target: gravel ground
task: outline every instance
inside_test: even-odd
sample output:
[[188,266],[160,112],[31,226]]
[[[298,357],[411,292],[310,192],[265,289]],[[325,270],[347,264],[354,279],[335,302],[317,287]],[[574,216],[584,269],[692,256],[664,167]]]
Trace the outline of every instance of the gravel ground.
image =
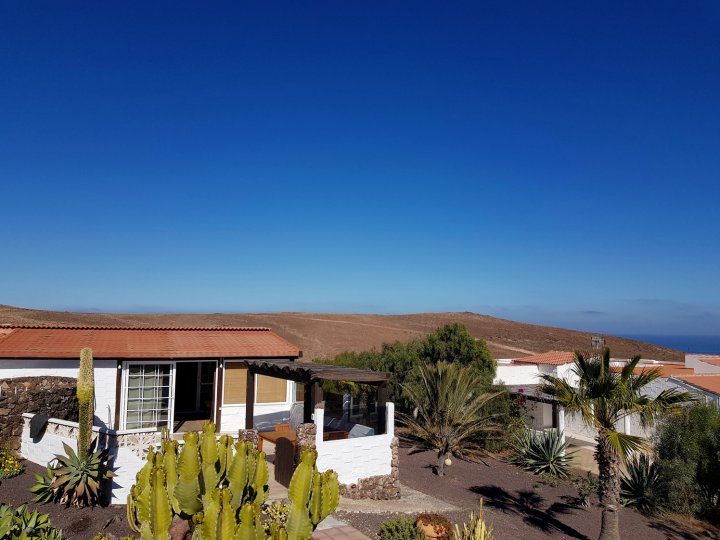
[[127,525],[125,505],[89,508],[66,507],[59,504],[37,504],[31,502],[33,495],[29,489],[35,484],[33,473],[44,473],[45,469],[32,463],[24,461],[25,471],[19,476],[9,479],[2,480],[0,484],[0,502],[17,506],[28,503],[31,508],[45,514],[49,514],[51,522],[55,527],[63,529],[66,538],[77,540],[91,540],[96,533],[101,532],[111,533],[119,538],[132,533]]
[[[462,511],[444,513],[454,523],[465,521],[470,511],[477,510],[480,498],[484,500],[486,521],[493,525],[496,539],[595,539],[599,532],[601,512],[594,500],[589,508],[579,508],[573,504],[577,493],[573,485],[566,481],[553,486],[542,483],[538,477],[499,460],[488,458],[483,465],[454,460],[453,466],[446,469],[446,477],[434,476],[430,465],[435,461],[432,453],[409,454],[409,448],[400,448],[400,467],[401,481],[410,487],[459,507]],[[716,530],[710,531],[706,524],[689,520],[684,522],[666,517],[648,518],[629,508],[622,508],[620,512],[621,538],[644,540],[711,538],[720,538]],[[393,512],[393,502],[386,502],[387,513],[360,513],[338,512],[337,516],[372,538],[377,538],[377,533],[383,521],[402,515]]]

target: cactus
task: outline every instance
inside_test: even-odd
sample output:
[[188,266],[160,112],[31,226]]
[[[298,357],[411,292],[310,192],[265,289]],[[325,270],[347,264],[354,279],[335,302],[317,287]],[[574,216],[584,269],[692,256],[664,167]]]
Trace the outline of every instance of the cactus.
[[213,424],[207,424],[201,433],[185,433],[182,449],[167,434],[163,435],[160,452],[149,451],[146,465],[136,474],[136,482],[131,489],[127,505],[128,523],[133,531],[141,533],[142,540],[166,539],[173,514],[190,521],[193,540],[308,540],[319,522],[335,510],[339,497],[339,487],[336,474],[331,471],[319,474],[315,465],[317,454],[313,451],[303,451],[301,461],[291,481],[289,492],[291,502],[286,521],[273,523],[267,532],[261,521],[261,507],[268,497],[268,469],[264,453],[256,450],[249,442],[238,442],[233,446],[231,436],[222,436],[217,442]]
[[180,452],[177,465],[178,479],[173,494],[177,501],[180,513],[188,517],[201,510],[202,507],[199,477],[200,476],[201,466],[198,448],[199,438],[198,433],[192,432],[188,432],[183,436],[184,444]]
[[335,510],[339,501],[339,487],[337,475],[334,471],[319,472],[316,467],[317,452],[310,450],[305,450],[301,453],[300,462],[292,477],[288,491],[288,495],[291,501],[287,524],[287,533],[289,540],[299,540],[309,538],[319,523]]
[[76,392],[79,404],[79,424],[77,444],[77,454],[83,456],[89,453],[91,445],[94,411],[94,375],[92,350],[89,348],[83,348],[80,353],[80,366]]

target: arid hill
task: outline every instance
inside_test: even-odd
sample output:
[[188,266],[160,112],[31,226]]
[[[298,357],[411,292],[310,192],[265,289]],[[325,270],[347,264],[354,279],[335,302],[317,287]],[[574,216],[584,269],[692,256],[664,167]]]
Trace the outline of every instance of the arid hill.
[[[48,324],[125,326],[132,325],[169,326],[266,326],[297,345],[304,351],[304,359],[331,357],[340,352],[351,350],[360,351],[380,347],[384,342],[405,341],[422,337],[442,325],[452,322],[463,323],[475,337],[485,339],[496,358],[513,358],[553,350],[586,350],[590,348],[591,338],[594,334],[517,322],[473,313],[426,313],[406,315],[277,313],[251,314],[108,314],[44,311],[0,305],[0,324]],[[603,336],[615,357],[629,357],[639,354],[644,358],[668,361],[683,361],[683,354],[678,351],[628,339],[611,336]]]

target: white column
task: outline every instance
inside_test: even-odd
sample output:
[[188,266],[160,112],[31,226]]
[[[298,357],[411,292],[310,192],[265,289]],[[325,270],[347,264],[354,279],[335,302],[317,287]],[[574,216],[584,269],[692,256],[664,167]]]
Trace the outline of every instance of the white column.
[[631,426],[630,417],[626,415],[623,419],[623,429],[624,433],[629,435],[631,430]]

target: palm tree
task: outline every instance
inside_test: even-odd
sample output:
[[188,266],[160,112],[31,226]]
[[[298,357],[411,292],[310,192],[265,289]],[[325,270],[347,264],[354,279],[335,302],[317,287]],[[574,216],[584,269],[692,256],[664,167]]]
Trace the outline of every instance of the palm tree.
[[618,510],[620,498],[620,463],[632,452],[643,448],[647,442],[641,437],[620,432],[616,427],[626,416],[637,415],[643,427],[652,425],[660,415],[674,411],[683,403],[694,400],[692,394],[675,390],[663,390],[655,399],[644,394],[644,389],[661,375],[660,369],[644,370],[638,374],[633,373],[641,357],[635,357],[619,370],[612,370],[610,366],[610,352],[607,348],[597,354],[587,355],[577,352],[572,373],[578,378],[577,387],[566,380],[550,375],[542,375],[544,382],[542,390],[556,397],[558,402],[570,412],[579,413],[587,425],[597,430],[595,456],[599,470],[598,493],[602,510],[600,540],[619,540]]
[[483,454],[482,438],[485,433],[501,430],[493,421],[497,415],[486,413],[485,406],[504,392],[481,392],[482,380],[473,368],[454,363],[440,362],[434,364],[421,364],[418,368],[420,379],[416,385],[408,385],[403,388],[415,409],[413,414],[397,414],[401,424],[400,435],[412,441],[422,449],[437,451],[437,475],[444,475],[445,462],[451,455],[462,459],[471,459]]

